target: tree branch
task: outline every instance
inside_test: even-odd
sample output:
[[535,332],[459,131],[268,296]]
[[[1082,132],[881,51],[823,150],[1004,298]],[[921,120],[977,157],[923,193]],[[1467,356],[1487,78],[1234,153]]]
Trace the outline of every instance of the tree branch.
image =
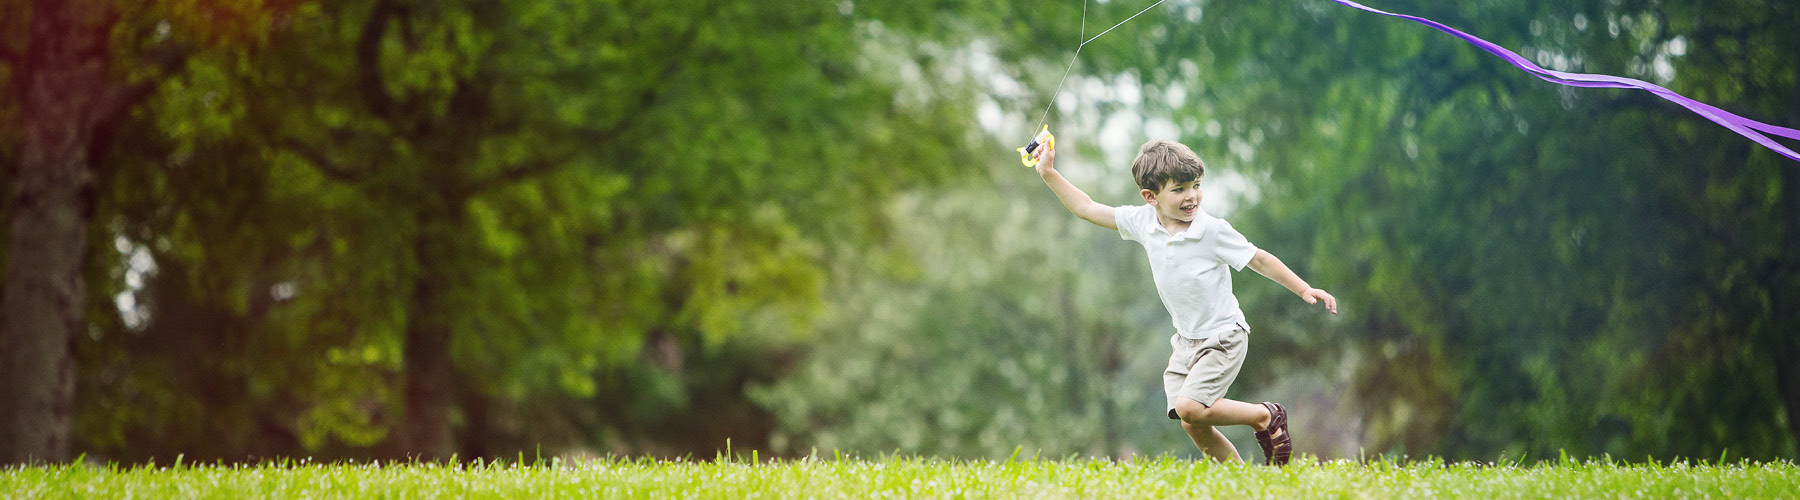
[[391,122],[395,119],[395,99],[386,90],[381,71],[381,42],[389,26],[391,20],[399,11],[393,0],[378,0],[365,23],[358,40],[355,51],[357,59],[357,86],[365,103],[375,115]]
[[[681,67],[682,57],[669,57],[664,65],[657,72],[656,77],[647,80],[658,83],[647,86],[637,97],[636,110],[625,114],[617,121],[600,129],[576,128],[576,135],[590,142],[600,144],[616,140],[632,124],[631,117],[640,115],[656,105],[664,95],[667,85],[661,84],[671,78]],[[476,195],[492,189],[540,175],[562,166],[571,160],[574,155],[564,155],[560,158],[540,160],[516,164],[500,173],[474,182],[469,185],[468,194]],[[710,15],[691,24],[675,43],[675,48],[672,53],[678,55],[688,53],[696,41],[702,26],[715,17],[719,9],[706,9]],[[467,89],[459,85],[458,94]]]
[[173,76],[181,70],[195,51],[193,48],[173,43],[164,43],[146,53],[143,63],[159,71],[148,79],[152,80],[162,80]]
[[[595,143],[607,142],[622,134],[631,122],[630,117],[641,115],[655,105],[660,100],[668,85],[664,84],[679,70],[683,61],[680,57],[668,57],[667,62],[657,73],[656,77],[646,81],[655,82],[647,86],[638,96],[637,109],[630,113],[626,113],[617,121],[604,128],[586,131],[581,135],[587,135]],[[678,56],[689,52],[696,40],[701,27],[717,15],[717,9],[709,9],[710,16],[690,24],[689,29],[683,33],[672,53]]]
[[301,157],[329,178],[346,183],[355,183],[365,179],[366,171],[347,169],[322,152],[301,141],[286,137],[281,137],[272,141],[279,147]]
[[[664,95],[667,86],[662,84],[680,70],[684,61],[681,57],[669,57],[666,62],[649,81],[658,83],[646,86],[637,97],[637,109],[624,115],[620,120],[601,129],[578,130],[578,134],[596,142],[610,142],[620,136],[631,123],[630,117],[640,115],[658,103]],[[545,158],[514,164],[491,176],[468,183],[465,193],[472,196],[551,172],[565,165],[574,158],[574,154],[564,154],[554,158]],[[485,114],[486,99],[473,92],[475,86],[466,80],[459,80],[452,99],[452,107],[468,111],[477,111]],[[711,8],[706,10],[710,16],[690,24],[673,44],[672,54],[678,56],[689,52],[697,40],[702,27],[718,15],[719,9]],[[381,0],[383,4],[393,0]]]
[[116,116],[143,102],[152,96],[161,83],[177,74],[187,62],[193,51],[172,45],[163,46],[147,54],[145,63],[157,71],[140,81],[126,84],[116,96],[107,111],[108,116]]
[[563,155],[557,158],[547,158],[515,164],[503,169],[500,173],[481,179],[470,184],[466,192],[468,196],[475,196],[491,190],[515,183],[550,172],[568,163],[573,155]]
[[[97,99],[97,118],[88,146],[90,158],[100,158],[112,144],[113,138],[125,115],[134,107],[141,104],[150,98],[164,81],[170,78],[184,66],[190,51],[171,45],[166,45],[146,54],[145,63],[153,69],[154,73],[137,82],[120,82],[106,86]],[[95,162],[96,171],[112,167],[109,162]]]

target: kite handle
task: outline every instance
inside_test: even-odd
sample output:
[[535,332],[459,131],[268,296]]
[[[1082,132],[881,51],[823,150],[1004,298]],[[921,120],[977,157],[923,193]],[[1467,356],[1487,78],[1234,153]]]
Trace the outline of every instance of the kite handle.
[[1023,165],[1027,167],[1035,167],[1039,160],[1031,155],[1041,146],[1050,150],[1054,150],[1054,136],[1048,130],[1045,124],[1043,128],[1028,145],[1016,149],[1020,154],[1020,160]]

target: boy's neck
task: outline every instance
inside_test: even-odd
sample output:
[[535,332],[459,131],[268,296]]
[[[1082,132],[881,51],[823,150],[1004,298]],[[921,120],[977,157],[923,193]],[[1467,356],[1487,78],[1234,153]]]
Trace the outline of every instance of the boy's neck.
[[1169,218],[1158,213],[1159,222],[1166,231],[1172,235],[1180,234],[1191,227],[1193,221],[1184,221],[1179,219]]

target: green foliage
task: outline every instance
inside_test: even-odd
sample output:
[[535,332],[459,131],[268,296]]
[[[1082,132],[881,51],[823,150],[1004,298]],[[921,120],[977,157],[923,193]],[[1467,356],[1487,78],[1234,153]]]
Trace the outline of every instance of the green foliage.
[[[1214,173],[1261,180],[1234,224],[1313,283],[1339,294],[1347,313],[1329,320],[1248,272],[1237,278],[1257,346],[1233,393],[1302,399],[1314,420],[1296,434],[1340,441],[1299,444],[1337,455],[1358,449],[1480,457],[1550,454],[1711,457],[1725,449],[1759,458],[1795,456],[1793,385],[1778,378],[1795,319],[1778,297],[1794,297],[1793,220],[1793,164],[1650,95],[1625,91],[1559,89],[1429,28],[1319,2],[1290,4],[1211,3],[1167,8],[1161,15],[1193,22],[1137,27],[1086,46],[1077,69],[1107,82],[1119,74],[1143,83],[1143,113],[1167,113]],[[1030,230],[1019,240],[994,229],[1037,219],[994,215],[1030,196],[1003,182],[998,201],[941,216],[896,208],[926,227],[909,238],[923,255],[978,256],[984,266],[895,272],[885,285],[846,285],[895,303],[854,310],[793,380],[760,397],[783,415],[796,445],[978,456],[1005,454],[1004,441],[1048,450],[1118,452],[1095,428],[1134,433],[1153,422],[1098,424],[1084,405],[1149,399],[1131,388],[1153,387],[1153,370],[1128,374],[1102,369],[1118,387],[1092,393],[1070,392],[1069,375],[1108,366],[1058,345],[1018,339],[1132,337],[1161,327],[1129,311],[1155,300],[1129,290],[1146,272],[1109,263],[1136,250],[1096,235]],[[1794,8],[1756,3],[1462,4],[1403,3],[1376,7],[1443,20],[1551,66],[1661,80],[1678,91],[1774,123],[1794,123],[1794,54],[1758,48],[1791,46]],[[1038,292],[1074,294],[1092,287],[1089,269],[1107,269],[1114,288],[1102,300],[1040,310]],[[1061,246],[1058,257],[1008,258],[1012,247]],[[1007,34],[998,52],[1012,59],[1020,39],[1058,48],[1067,44]],[[1034,20],[1032,27],[1073,25],[1076,14],[1061,12]],[[1153,450],[1182,441],[1166,431],[1140,440]],[[1052,116],[1061,133],[1079,129],[1080,115]],[[1041,217],[1064,217],[1058,206],[1038,203],[1028,209]],[[943,191],[932,202],[961,206],[964,194]],[[1008,110],[1034,120],[1039,108],[1021,101]],[[1094,139],[1062,133],[1065,148],[1080,148]],[[932,232],[953,225],[985,240]],[[1064,171],[1117,169],[1059,162]],[[1017,67],[1060,66],[1026,59]],[[1059,434],[1032,430],[1054,421]]]
[[1180,433],[1163,414],[1163,398],[1154,382],[1167,356],[1166,336],[1156,335],[1168,321],[1150,307],[1160,307],[1152,290],[1129,278],[1147,274],[1139,259],[1105,240],[1091,245],[1084,236],[1106,232],[1075,219],[1049,216],[1061,210],[1055,199],[1042,196],[1039,179],[1015,167],[993,171],[993,185],[910,194],[892,205],[900,256],[847,261],[830,285],[837,303],[820,322],[823,334],[793,376],[751,394],[783,420],[774,440],[776,452],[797,453],[812,448],[950,456],[1000,458],[1021,447],[1055,456],[1082,453],[1104,456],[1170,450],[1171,432]]
[[[112,40],[114,70],[154,92],[102,135],[89,275],[91,328],[75,345],[80,371],[75,433],[82,449],[120,459],[284,455],[363,456],[396,450],[416,363],[407,346],[432,342],[450,361],[445,412],[463,456],[508,455],[533,445],[674,456],[736,442],[792,456],[821,448],[998,458],[1019,448],[1110,456],[1188,450],[1156,387],[1167,323],[1135,248],[1073,218],[1006,154],[1014,145],[974,130],[978,102],[1033,120],[1082,29],[1108,26],[1142,7],[1125,2],[745,2],[707,1],[118,2]],[[1136,203],[1122,168],[1099,141],[1114,122],[1165,116],[1209,164],[1209,197],[1244,179],[1231,222],[1310,281],[1342,298],[1345,315],[1330,319],[1248,272],[1237,278],[1257,345],[1232,397],[1304,401],[1295,423],[1303,450],[1340,457],[1356,450],[1460,458],[1555,455],[1795,457],[1800,282],[1794,164],[1642,92],[1556,88],[1424,26],[1313,2],[1172,2],[1081,50],[1075,86],[1139,86],[1140,104],[1071,93],[1051,116],[1079,185],[1109,204]],[[1798,9],[1781,2],[1613,2],[1394,2],[1374,6],[1441,20],[1557,68],[1641,77],[1758,120],[1799,124]],[[0,60],[0,165],[16,164],[17,65]],[[0,55],[23,50],[28,1],[0,0]]]
[[[103,303],[128,293],[149,317],[140,325],[106,312],[94,340],[82,343],[82,435],[91,449],[133,458],[176,449],[211,458],[250,453],[363,453],[400,425],[408,343],[423,332],[447,332],[455,380],[456,414],[467,451],[490,453],[531,441],[637,450],[684,433],[678,428],[640,437],[643,424],[705,407],[702,399],[778,369],[753,358],[805,339],[822,305],[826,252],[820,234],[868,246],[883,238],[870,208],[904,190],[956,177],[948,160],[966,138],[949,116],[967,95],[949,88],[906,103],[893,99],[894,80],[864,69],[875,20],[839,13],[836,5],[768,6],[716,2],[322,3],[307,6],[252,51],[196,54],[125,129],[96,231],[120,253],[103,258]],[[151,254],[155,269],[132,270],[130,253]],[[639,419],[612,410],[646,405],[662,409]],[[121,286],[127,273],[149,280],[141,289]],[[221,429],[204,423],[217,418],[238,424]],[[178,17],[152,9],[135,15]]]
[[[1370,448],[1467,457],[1547,453],[1564,447],[1577,454],[1712,456],[1725,448],[1756,457],[1795,456],[1784,398],[1796,388],[1776,382],[1780,337],[1794,322],[1769,299],[1796,279],[1781,241],[1795,229],[1781,187],[1793,179],[1793,164],[1642,92],[1561,89],[1518,72],[1457,40],[1413,24],[1326,7],[1314,15],[1281,16],[1272,8],[1221,14],[1244,32],[1201,29],[1196,41],[1222,70],[1205,78],[1221,98],[1198,116],[1226,123],[1223,140],[1198,140],[1203,157],[1266,173],[1272,181],[1242,224],[1270,235],[1256,242],[1281,254],[1312,283],[1337,292],[1347,312],[1342,323],[1303,322],[1262,331],[1290,339],[1266,374],[1313,363],[1307,349],[1323,336],[1336,336],[1360,367],[1349,381],[1362,408]],[[1795,122],[1793,85],[1773,85],[1800,64],[1789,55],[1731,54],[1732,38],[1790,42],[1794,8],[1682,3],[1456,5],[1403,3],[1378,7],[1430,17],[1477,34],[1548,65],[1659,80],[1658,64],[1674,68],[1671,89],[1778,124]],[[1250,317],[1288,317],[1299,305],[1284,296],[1260,295],[1245,300]],[[1235,140],[1254,145],[1252,158],[1222,146]],[[1194,54],[1177,44],[1160,46],[1163,54]]]

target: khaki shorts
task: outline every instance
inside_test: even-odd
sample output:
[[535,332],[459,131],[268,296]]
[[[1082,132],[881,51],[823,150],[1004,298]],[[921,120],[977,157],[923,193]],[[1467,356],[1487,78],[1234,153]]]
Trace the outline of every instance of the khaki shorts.
[[1163,376],[1169,419],[1179,419],[1174,409],[1178,398],[1189,398],[1209,407],[1218,399],[1222,397],[1238,375],[1247,351],[1248,330],[1241,326],[1237,329],[1198,340],[1188,339],[1177,334],[1170,337],[1173,353]]

